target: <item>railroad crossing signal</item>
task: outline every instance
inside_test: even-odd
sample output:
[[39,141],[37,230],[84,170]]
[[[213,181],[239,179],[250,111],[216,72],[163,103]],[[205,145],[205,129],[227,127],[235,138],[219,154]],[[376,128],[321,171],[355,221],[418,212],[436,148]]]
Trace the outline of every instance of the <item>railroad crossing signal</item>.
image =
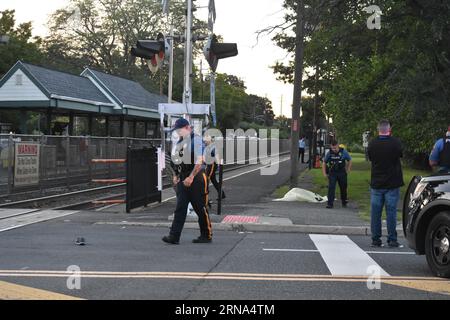
[[131,55],[147,60],[148,65],[152,73],[156,73],[161,67],[166,59],[170,58],[171,45],[168,41],[163,34],[158,34],[157,40],[138,40],[136,46],[131,49]]
[[215,72],[217,68],[219,60],[231,57],[237,56],[238,54],[237,43],[219,43],[216,35],[212,34],[209,38],[207,43],[204,49],[204,54],[206,59],[210,66],[212,71]]

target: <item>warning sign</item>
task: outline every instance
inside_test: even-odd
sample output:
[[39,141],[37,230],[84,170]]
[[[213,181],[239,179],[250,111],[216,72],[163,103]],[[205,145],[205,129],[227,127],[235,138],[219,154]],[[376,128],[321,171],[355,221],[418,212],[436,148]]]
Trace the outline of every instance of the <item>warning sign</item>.
[[14,177],[14,186],[20,187],[21,186],[26,186],[35,185],[39,183],[39,167],[40,145],[35,143],[16,143],[15,148],[15,154]]

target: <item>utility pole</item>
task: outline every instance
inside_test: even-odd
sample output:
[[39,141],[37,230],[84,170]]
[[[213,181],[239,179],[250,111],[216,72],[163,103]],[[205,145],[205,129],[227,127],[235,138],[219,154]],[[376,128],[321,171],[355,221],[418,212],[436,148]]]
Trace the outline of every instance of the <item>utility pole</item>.
[[319,93],[318,83],[319,77],[319,68],[320,67],[316,66],[315,75],[315,92],[313,110],[313,127],[312,125],[313,131],[313,137],[312,141],[313,147],[313,155],[312,159],[314,164],[317,156],[317,112]]
[[303,64],[303,53],[304,23],[303,18],[304,4],[303,0],[298,0],[297,8],[296,37],[295,63],[294,86],[292,115],[291,132],[291,169],[290,182],[291,188],[296,187],[298,175],[298,156],[299,150],[298,146],[300,122],[301,101],[302,86]]
[[281,118],[283,115],[283,95],[281,95]]
[[187,111],[184,117],[187,118],[189,113],[191,113],[192,95],[191,81],[192,67],[192,0],[186,0],[187,4],[186,19],[185,47],[185,69],[184,73],[185,77],[184,86],[183,102],[186,106]]
[[[174,58],[174,43],[175,45],[174,36],[174,27],[172,23],[171,25],[170,40],[170,48],[169,69],[169,73],[168,94],[168,103],[172,103],[173,97],[173,78]],[[167,15],[168,20],[169,20],[169,16]]]

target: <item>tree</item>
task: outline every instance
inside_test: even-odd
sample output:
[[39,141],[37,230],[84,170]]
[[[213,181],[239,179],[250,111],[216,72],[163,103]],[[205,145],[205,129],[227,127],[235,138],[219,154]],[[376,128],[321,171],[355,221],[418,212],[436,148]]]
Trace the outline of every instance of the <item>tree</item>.
[[[167,92],[167,71],[152,76],[144,61],[131,56],[130,51],[139,39],[155,39],[159,32],[169,34],[169,26],[165,17],[162,13],[161,1],[157,0],[70,0],[69,5],[64,9],[56,11],[51,17],[49,23],[50,34],[45,40],[44,48],[51,58],[47,60],[47,65],[52,65],[61,70],[79,70],[89,66],[101,71],[141,82],[146,88],[158,93],[162,82],[164,92]],[[183,51],[176,46],[175,50],[174,73],[174,99],[180,101],[182,96],[183,76]],[[174,25],[174,34],[184,34],[184,16],[185,12],[184,3],[180,2],[172,2],[170,20]],[[200,34],[206,29],[206,23],[194,19],[194,26]],[[201,44],[197,43],[195,52],[199,53]]]
[[41,39],[38,37],[32,37],[32,23],[30,22],[23,23],[16,27],[15,14],[15,10],[7,10],[3,11],[0,11],[0,35],[5,35],[10,37],[8,44],[0,44],[0,77],[6,73],[17,60],[24,60],[31,63],[38,63],[42,60],[43,55],[39,47],[41,43]]
[[[375,131],[377,122],[382,118],[390,119],[393,124],[395,135],[399,136],[405,145],[407,153],[413,158],[419,155],[426,155],[430,150],[436,138],[441,136],[450,121],[450,97],[448,88],[450,84],[450,48],[446,39],[450,39],[450,3],[436,0],[425,1],[419,0],[398,1],[384,0],[376,2],[382,11],[381,30],[372,30],[367,27],[367,19],[371,16],[363,9],[373,3],[364,0],[334,1],[305,0],[306,9],[305,14],[310,33],[305,42],[305,70],[320,69],[319,90],[324,112],[333,119],[333,124],[339,136],[347,142],[360,142],[362,132],[369,130]],[[292,52],[293,33],[281,31],[273,38],[278,45]],[[282,81],[292,82],[292,62],[285,65],[280,64],[274,65],[274,71]],[[306,72],[305,86],[311,94],[314,89],[314,72]],[[286,0],[285,7],[292,7],[293,2]],[[293,18],[287,15],[284,23],[289,23]],[[420,138],[416,135],[421,132]]]

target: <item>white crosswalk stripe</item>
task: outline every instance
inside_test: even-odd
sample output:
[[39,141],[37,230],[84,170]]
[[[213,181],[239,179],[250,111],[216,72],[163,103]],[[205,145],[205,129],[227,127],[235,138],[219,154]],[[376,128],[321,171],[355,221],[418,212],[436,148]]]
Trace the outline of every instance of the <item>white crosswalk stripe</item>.
[[351,276],[360,275],[367,275],[374,269],[379,270],[379,274],[382,276],[389,276],[389,274],[384,270],[363,250],[351,240],[348,236],[336,235],[324,235],[310,234],[309,236],[314,243],[332,275],[347,275]]

